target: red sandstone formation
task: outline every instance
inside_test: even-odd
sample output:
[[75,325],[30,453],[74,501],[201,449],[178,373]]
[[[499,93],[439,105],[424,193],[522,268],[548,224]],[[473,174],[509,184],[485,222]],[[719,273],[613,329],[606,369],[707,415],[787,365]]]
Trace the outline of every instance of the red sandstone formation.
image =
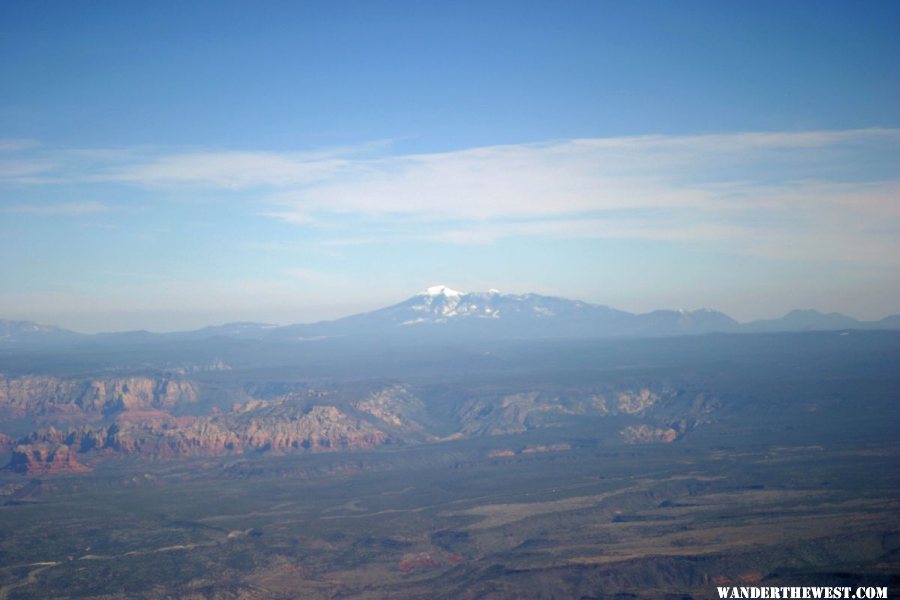
[[15,472],[37,475],[43,475],[69,473],[79,473],[91,470],[77,461],[74,453],[66,444],[39,443],[18,445],[13,452],[9,468]]
[[314,406],[306,408],[292,404],[263,402],[246,409],[226,414],[201,417],[175,417],[162,411],[127,411],[120,414],[112,426],[88,426],[62,431],[52,427],[34,432],[25,440],[32,443],[63,444],[83,452],[95,449],[106,449],[128,454],[140,454],[153,457],[211,456],[258,451],[282,452],[299,451],[331,451],[343,449],[370,448],[390,441],[389,435],[371,423],[353,417],[333,406]]

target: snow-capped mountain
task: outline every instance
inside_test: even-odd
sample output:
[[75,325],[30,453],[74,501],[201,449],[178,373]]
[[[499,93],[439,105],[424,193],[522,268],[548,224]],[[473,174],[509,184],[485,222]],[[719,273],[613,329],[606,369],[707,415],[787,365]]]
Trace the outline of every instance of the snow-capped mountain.
[[476,319],[505,320],[542,319],[589,314],[606,317],[620,317],[629,313],[572,300],[531,294],[517,295],[503,294],[496,290],[485,292],[463,293],[441,285],[431,287],[403,302],[368,314],[372,316],[389,319],[392,323],[407,326],[422,324],[445,324],[451,322]]
[[468,318],[491,319],[515,319],[532,318],[537,319],[570,316],[583,313],[591,313],[596,316],[613,317],[620,317],[629,313],[608,308],[560,298],[529,294],[520,295],[504,294],[494,289],[487,292],[462,293],[441,285],[432,287],[402,303],[389,308],[399,309],[398,314],[404,314],[408,310],[413,318],[402,322],[403,326],[426,322],[445,323],[452,319]]
[[274,336],[287,339],[352,335],[427,335],[530,338],[571,337],[599,337],[645,335],[666,335],[732,330],[739,325],[725,314],[710,310],[688,311],[658,311],[640,316],[608,307],[574,300],[535,294],[504,294],[498,291],[463,293],[442,285],[429,288],[400,303],[381,309],[328,322],[284,327],[272,332]]

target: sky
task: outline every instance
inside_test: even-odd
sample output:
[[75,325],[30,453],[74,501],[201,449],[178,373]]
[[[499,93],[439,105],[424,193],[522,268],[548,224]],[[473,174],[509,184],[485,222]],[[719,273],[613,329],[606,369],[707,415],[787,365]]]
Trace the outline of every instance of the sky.
[[335,318],[396,303],[436,283],[464,291],[534,292],[573,298],[636,312],[665,308],[717,308],[742,321],[779,316],[794,308],[813,308],[877,320],[900,309],[900,2],[585,1],[367,2],[56,2],[5,0],[0,15],[0,318],[33,320],[87,332],[138,329],[169,331],[240,320],[285,324]]

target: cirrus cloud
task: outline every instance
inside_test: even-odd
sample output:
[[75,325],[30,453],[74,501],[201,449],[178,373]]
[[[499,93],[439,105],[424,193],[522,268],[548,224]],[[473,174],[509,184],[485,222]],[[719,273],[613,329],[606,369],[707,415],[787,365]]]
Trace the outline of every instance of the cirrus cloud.
[[[759,132],[682,136],[660,135],[564,140],[417,154],[388,154],[384,145],[313,152],[163,152],[150,149],[49,151],[28,144],[0,155],[0,184],[17,185],[87,184],[165,189],[168,198],[182,196],[188,200],[197,189],[224,193],[247,205],[247,212],[318,232],[326,244],[379,243],[403,238],[453,244],[488,244],[510,237],[579,238],[630,238],[712,245],[731,252],[805,260],[895,263],[900,214],[900,129],[864,129],[856,130],[797,132]],[[96,202],[13,209],[44,214],[78,214],[106,208]]]

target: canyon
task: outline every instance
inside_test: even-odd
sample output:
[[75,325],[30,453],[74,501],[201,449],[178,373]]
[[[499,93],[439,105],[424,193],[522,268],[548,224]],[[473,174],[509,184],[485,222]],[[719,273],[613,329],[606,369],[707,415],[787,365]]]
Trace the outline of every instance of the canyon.
[[[407,445],[485,435],[504,435],[559,425],[574,418],[649,417],[653,427],[646,424],[622,428],[620,434],[633,443],[672,442],[709,415],[713,403],[692,400],[689,417],[673,427],[666,421],[660,429],[653,409],[685,402],[674,390],[666,388],[553,390],[479,395],[461,401],[440,433],[434,425],[437,419],[408,385],[393,384],[349,391],[340,387],[286,391],[290,384],[265,398],[254,398],[240,385],[230,396],[248,398],[224,408],[205,396],[221,393],[221,388],[206,392],[202,384],[171,374],[117,378],[66,378],[32,375],[16,378],[0,378],[0,413],[17,416],[29,415],[50,426],[39,427],[21,437],[4,436],[0,442],[13,452],[8,469],[29,474],[80,473],[90,469],[78,460],[79,456],[92,464],[114,455],[131,455],[151,459],[173,459],[190,457],[344,451],[371,448],[383,445]],[[211,406],[204,414],[183,414],[184,408],[195,408],[201,399]]]

